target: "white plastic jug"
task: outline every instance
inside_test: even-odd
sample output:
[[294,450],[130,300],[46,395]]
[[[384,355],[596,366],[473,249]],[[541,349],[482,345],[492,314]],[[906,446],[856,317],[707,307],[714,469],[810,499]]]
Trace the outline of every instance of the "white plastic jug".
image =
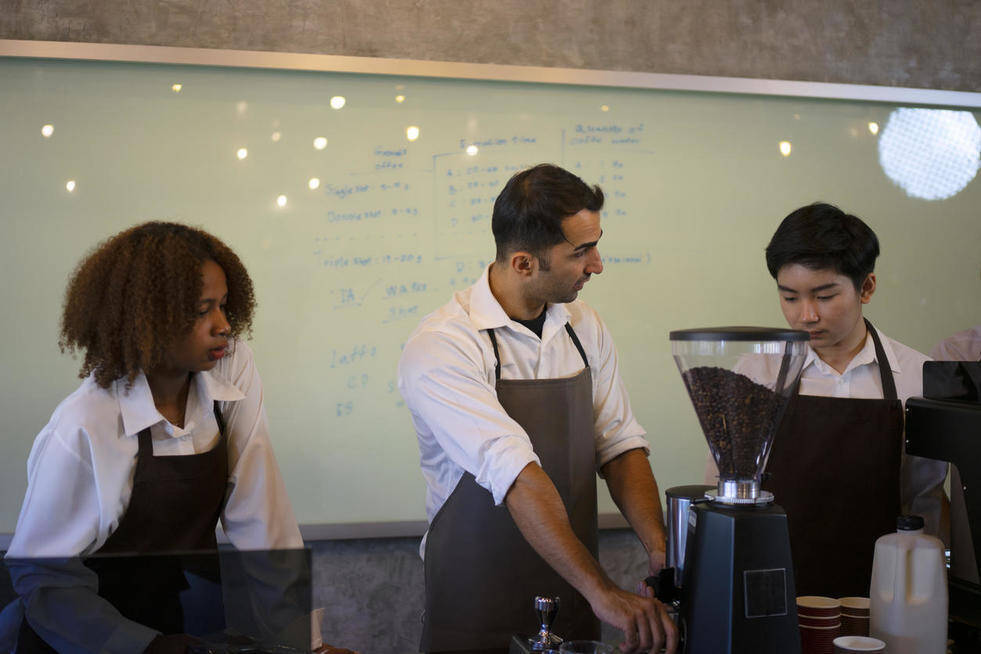
[[876,541],[870,591],[870,636],[885,641],[889,654],[946,654],[948,603],[947,579],[942,542],[937,538],[923,534],[923,520],[918,516],[902,516],[897,521],[898,533],[884,535]]

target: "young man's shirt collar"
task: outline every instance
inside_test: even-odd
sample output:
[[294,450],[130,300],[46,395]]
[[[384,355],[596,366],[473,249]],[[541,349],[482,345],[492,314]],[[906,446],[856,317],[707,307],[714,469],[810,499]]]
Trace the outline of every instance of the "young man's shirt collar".
[[[877,359],[874,340],[868,332],[863,347],[852,359],[848,364],[844,372],[840,373],[844,377],[859,367],[874,364],[882,364]],[[812,365],[825,375],[839,375],[837,371],[824,361],[809,344],[804,366],[805,371]],[[902,369],[894,352],[889,339],[883,337],[881,333],[879,335],[883,351],[894,374],[902,373]]]

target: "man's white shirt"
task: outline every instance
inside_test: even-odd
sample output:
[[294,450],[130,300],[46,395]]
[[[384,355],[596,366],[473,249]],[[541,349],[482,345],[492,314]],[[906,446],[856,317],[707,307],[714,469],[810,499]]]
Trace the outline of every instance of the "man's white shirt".
[[644,431],[634,418],[619,370],[617,354],[611,336],[596,312],[581,301],[548,305],[541,339],[521,324],[510,319],[490,291],[487,269],[473,286],[455,294],[451,301],[425,318],[407,340],[399,365],[398,386],[408,406],[419,444],[421,469],[427,484],[426,511],[430,523],[466,471],[473,474],[478,484],[490,492],[496,505],[501,503],[516,477],[527,464],[540,462],[525,431],[509,416],[498,401],[495,388],[495,355],[487,330],[494,329],[499,349],[502,379],[570,378],[583,370],[583,359],[564,327],[570,322],[584,349],[592,374],[594,430],[597,469],[626,451],[637,448],[649,450]]

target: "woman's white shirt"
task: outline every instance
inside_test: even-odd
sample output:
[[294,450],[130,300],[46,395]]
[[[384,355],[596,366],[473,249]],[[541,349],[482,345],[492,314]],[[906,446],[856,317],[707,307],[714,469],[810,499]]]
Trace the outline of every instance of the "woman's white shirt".
[[210,451],[220,437],[212,403],[217,401],[226,425],[229,463],[227,498],[221,519],[225,534],[239,550],[302,548],[302,540],[270,443],[261,383],[249,346],[239,340],[213,370],[195,374],[189,390],[183,428],[172,425],[156,409],[145,376],[139,373],[129,390],[125,380],[117,380],[107,390],[99,387],[91,375],[57,407],[48,423],[38,435],[28,459],[28,487],[7,557],[42,557],[86,555],[98,550],[118,526],[131,497],[138,449],[138,433],[149,426],[155,456],[191,455]]

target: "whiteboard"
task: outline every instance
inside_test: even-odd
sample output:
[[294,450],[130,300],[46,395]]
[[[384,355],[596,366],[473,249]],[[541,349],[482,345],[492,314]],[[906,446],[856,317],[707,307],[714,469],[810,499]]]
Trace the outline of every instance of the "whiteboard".
[[[26,485],[26,460],[34,437],[59,401],[77,386],[79,361],[58,352],[57,331],[66,278],[87,249],[115,232],[148,219],[178,220],[203,227],[222,238],[242,257],[254,280],[259,304],[252,343],[264,388],[274,447],[298,518],[305,526],[425,520],[424,493],[414,432],[396,387],[396,367],[402,345],[420,319],[477,279],[495,252],[489,223],[493,200],[510,174],[544,160],[569,168],[607,193],[601,248],[606,270],[580,296],[598,309],[615,337],[635,413],[650,435],[654,471],[662,488],[702,480],[706,447],[671,356],[667,333],[672,329],[725,324],[783,325],[773,281],[765,270],[762,250],[782,217],[805,202],[827,200],[866,219],[880,237],[879,287],[866,315],[887,334],[924,352],[949,334],[981,321],[981,186],[974,176],[945,200],[922,200],[885,174],[878,151],[897,106],[885,103],[360,74],[0,58],[0,266],[5,281],[0,290],[0,410],[5,428],[0,450],[0,532],[12,532]],[[953,147],[940,136],[924,136],[924,147]],[[601,489],[600,512],[616,510]]]

